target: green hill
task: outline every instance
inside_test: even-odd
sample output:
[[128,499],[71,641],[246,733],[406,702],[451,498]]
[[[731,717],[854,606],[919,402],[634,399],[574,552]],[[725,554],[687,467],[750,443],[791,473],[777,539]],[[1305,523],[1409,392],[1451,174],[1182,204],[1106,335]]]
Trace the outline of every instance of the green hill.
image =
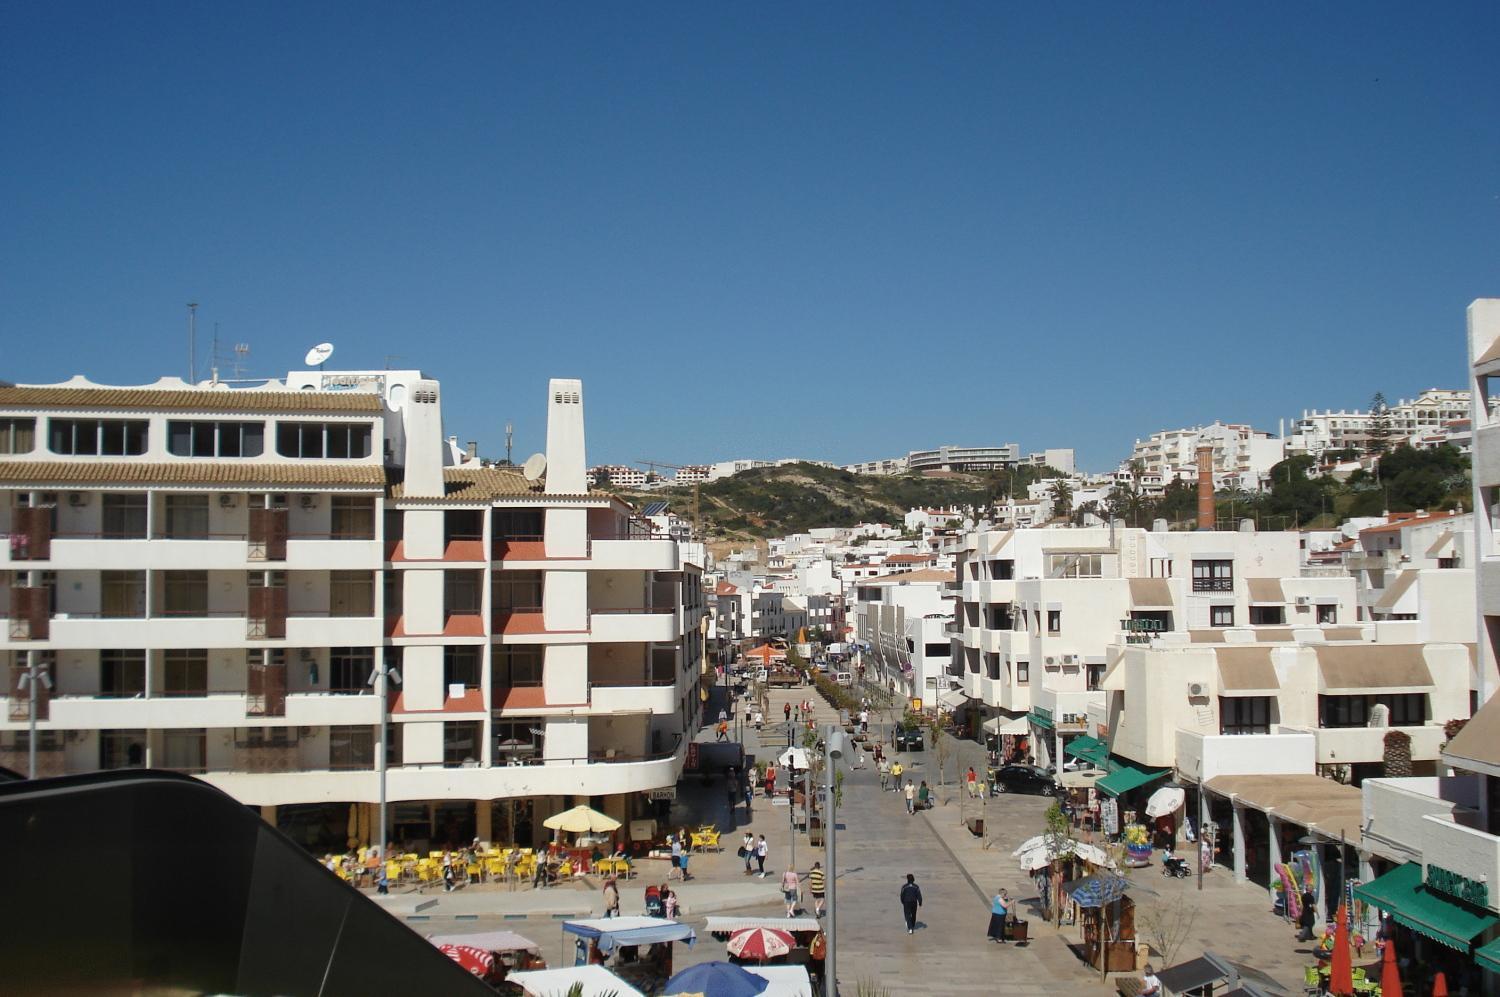
[[[700,495],[702,522],[710,540],[772,538],[820,527],[852,526],[862,522],[884,522],[899,527],[904,514],[913,507],[942,507],[975,505],[989,500],[1006,484],[992,475],[953,475],[940,477],[864,475],[805,463],[766,468],[757,468],[701,485]],[[691,487],[675,487],[649,492],[621,493],[638,506],[653,500],[667,499],[680,517],[692,515],[693,491]]]

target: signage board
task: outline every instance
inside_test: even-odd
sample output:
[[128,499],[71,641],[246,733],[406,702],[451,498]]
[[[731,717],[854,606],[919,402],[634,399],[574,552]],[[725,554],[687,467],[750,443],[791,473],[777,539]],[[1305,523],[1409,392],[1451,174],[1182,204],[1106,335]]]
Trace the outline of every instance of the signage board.
[[676,799],[676,786],[652,789],[648,791],[648,798],[652,800],[666,800],[671,801]]
[[920,698],[913,698],[911,701],[911,710],[914,712],[920,712],[923,708],[923,700]]
[[1456,898],[1474,906],[1482,908],[1488,907],[1489,894],[1487,884],[1437,866],[1428,864],[1426,868],[1425,883],[1428,888]]

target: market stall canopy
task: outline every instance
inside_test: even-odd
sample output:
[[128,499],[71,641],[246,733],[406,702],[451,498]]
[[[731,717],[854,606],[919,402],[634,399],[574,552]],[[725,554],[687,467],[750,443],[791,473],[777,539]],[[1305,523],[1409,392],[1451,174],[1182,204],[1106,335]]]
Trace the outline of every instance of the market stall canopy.
[[1086,735],[1081,735],[1070,740],[1064,746],[1064,754],[1091,763],[1098,767],[1109,769],[1109,750],[1107,744],[1093,737]]
[[809,768],[809,761],[805,749],[794,746],[785,750],[777,759],[777,765],[798,770],[805,770]]
[[816,932],[822,930],[822,925],[816,918],[808,917],[787,918],[783,917],[755,917],[709,916],[705,919],[705,931],[710,934],[730,934],[744,929],[765,927],[797,933],[802,932]]
[[773,966],[749,966],[743,967],[747,972],[765,979],[771,984],[762,992],[761,997],[815,997],[811,979],[806,969],[798,965],[775,965]]
[[601,951],[607,953],[619,945],[637,946],[684,940],[690,947],[696,942],[696,932],[689,926],[680,922],[645,916],[626,916],[614,918],[583,919],[563,922],[563,932],[584,938],[596,940]]
[[1081,907],[1090,908],[1102,907],[1123,898],[1126,893],[1127,881],[1121,876],[1113,875],[1090,876],[1064,883],[1063,888],[1065,893]]
[[996,735],[1025,735],[1029,733],[1029,723],[1025,716],[1012,718],[996,717],[984,722],[983,729],[987,734]]
[[767,960],[786,955],[796,946],[796,939],[789,933],[780,929],[758,927],[743,929],[736,933],[727,941],[727,952],[731,955],[742,959]]
[[1353,645],[1325,645],[1316,646],[1315,650],[1320,672],[1320,693],[1338,695],[1366,695],[1374,691],[1397,693],[1423,693],[1432,690],[1433,682],[1421,644],[1399,645],[1357,644]]
[[546,819],[542,822],[546,828],[574,833],[609,832],[616,830],[621,826],[620,822],[585,805],[580,805]]
[[523,951],[540,951],[540,946],[525,937],[511,931],[491,931],[465,934],[434,935],[429,937],[428,941],[437,946],[448,945],[466,945],[492,952]]
[[1172,995],[1185,995],[1230,979],[1230,975],[1220,966],[1206,958],[1199,957],[1180,964],[1162,969],[1157,974],[1163,990]]
[[1420,863],[1408,862],[1367,883],[1356,885],[1353,889],[1354,897],[1389,913],[1395,921],[1438,943],[1466,954],[1470,953],[1473,940],[1499,924],[1500,920],[1487,910],[1462,903],[1430,889],[1423,883],[1423,869]]
[[1173,608],[1170,586],[1165,578],[1129,578],[1129,587],[1131,608],[1137,610],[1169,610]]
[[949,709],[956,709],[961,707],[970,700],[962,690],[950,689],[939,693],[937,699],[939,704]]
[[770,985],[769,980],[751,973],[745,968],[723,961],[711,961],[690,967],[678,973],[668,980],[662,992],[665,997],[755,997],[765,992]]
[[1166,816],[1174,813],[1184,805],[1185,799],[1185,793],[1183,789],[1175,787],[1164,787],[1155,791],[1149,799],[1145,808],[1145,812],[1148,817],[1155,818]]
[[1143,770],[1127,764],[1115,764],[1112,772],[1097,781],[1096,786],[1100,791],[1112,796],[1119,796],[1131,790],[1148,784],[1167,775],[1170,770]]
[[1279,680],[1271,657],[1272,649],[1268,647],[1240,647],[1226,646],[1214,649],[1220,680],[1220,694],[1227,696],[1277,696],[1280,689]]
[[[1050,848],[1045,840],[1045,836],[1031,839],[1013,854],[1017,857],[1021,872],[1032,872],[1050,865],[1053,860]],[[1056,858],[1061,859],[1075,856],[1082,861],[1107,868],[1114,868],[1115,864],[1104,850],[1094,845],[1070,839],[1058,846]]]
[[489,976],[495,969],[495,960],[492,953],[482,948],[466,945],[443,944],[439,946],[440,950],[461,967],[475,976],[482,978]]
[[646,997],[644,992],[630,985],[601,965],[586,965],[563,968],[512,972],[506,976],[505,982],[519,985],[525,993],[534,997],[551,997],[558,994],[567,994],[575,984],[581,987],[581,997],[607,997],[612,994],[622,997]]

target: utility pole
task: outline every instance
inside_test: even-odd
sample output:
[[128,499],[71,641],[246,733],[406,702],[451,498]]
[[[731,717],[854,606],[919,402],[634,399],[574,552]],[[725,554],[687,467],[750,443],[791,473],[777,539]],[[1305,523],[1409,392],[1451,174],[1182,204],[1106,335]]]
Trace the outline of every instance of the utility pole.
[[367,680],[367,684],[373,687],[377,696],[380,716],[380,730],[376,761],[378,770],[379,796],[379,839],[378,844],[380,860],[383,864],[387,859],[386,850],[388,839],[387,773],[389,726],[389,706],[388,693],[389,683],[393,681],[398,685],[403,682],[399,671],[388,663],[382,654]]
[[845,752],[845,734],[836,726],[831,726],[826,742],[827,802],[826,842],[827,860],[827,903],[828,925],[826,936],[825,981],[825,997],[837,997],[836,944],[837,901],[836,892],[838,876],[836,854],[837,811],[836,792],[836,765]]
[[18,688],[28,692],[28,722],[29,726],[28,745],[28,778],[34,780],[37,776],[37,687],[39,683],[50,691],[53,684],[50,676],[46,671],[39,667],[40,653],[35,651],[27,651],[27,669],[19,678]]
[[506,448],[506,466],[513,466],[512,458],[513,436],[513,424],[508,421],[505,426]]
[[196,380],[196,311],[198,302],[193,301],[186,304],[189,310],[188,323],[189,353],[188,384],[193,384]]

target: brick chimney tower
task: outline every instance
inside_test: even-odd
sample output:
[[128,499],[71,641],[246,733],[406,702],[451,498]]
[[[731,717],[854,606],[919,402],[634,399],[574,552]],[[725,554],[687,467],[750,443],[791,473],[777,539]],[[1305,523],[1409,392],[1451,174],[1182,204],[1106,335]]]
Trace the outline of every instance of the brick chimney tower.
[[1198,479],[1198,529],[1212,531],[1216,524],[1213,476],[1213,451],[1211,446],[1201,445],[1196,452]]

